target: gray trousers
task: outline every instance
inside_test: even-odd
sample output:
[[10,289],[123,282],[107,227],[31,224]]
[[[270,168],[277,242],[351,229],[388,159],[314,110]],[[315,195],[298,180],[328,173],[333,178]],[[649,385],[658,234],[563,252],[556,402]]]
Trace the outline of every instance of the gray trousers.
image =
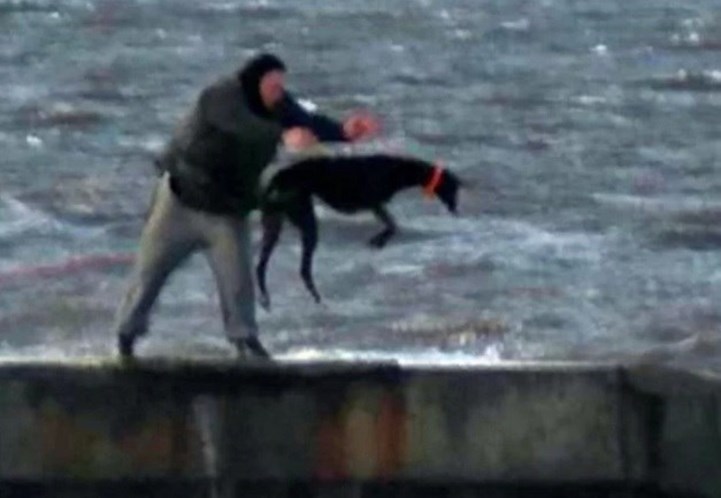
[[159,181],[148,218],[143,229],[130,287],[118,311],[116,319],[116,334],[135,338],[146,333],[151,309],[169,275],[195,251],[202,251],[207,258],[214,275],[219,295],[224,328],[227,336],[231,341],[257,335],[257,325],[255,317],[255,299],[249,222],[247,217],[241,218],[210,214],[192,209],[180,203],[170,189],[169,177],[166,172]]

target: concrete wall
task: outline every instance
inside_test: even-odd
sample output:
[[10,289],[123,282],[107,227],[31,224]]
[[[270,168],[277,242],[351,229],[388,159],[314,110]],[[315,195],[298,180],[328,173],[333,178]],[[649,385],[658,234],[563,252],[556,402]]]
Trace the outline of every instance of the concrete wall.
[[637,490],[644,495],[657,483],[665,489],[720,497],[719,392],[716,381],[683,377],[694,389],[677,386],[674,373],[605,365],[561,364],[523,364],[481,368],[400,368],[393,364],[286,364],[142,362],[130,367],[109,360],[84,364],[0,363],[0,483],[63,483],[76,491],[84,484],[188,483],[183,490],[213,488],[216,497],[232,489],[258,489],[258,496],[267,496],[270,488],[290,497],[289,484],[306,482],[341,496],[380,495],[361,491],[380,484],[432,489],[436,485],[457,485],[461,496],[471,496],[468,486],[502,490],[525,485],[532,489],[603,489],[606,497],[615,489],[624,497]]
[[665,367],[638,366],[628,369],[628,385],[635,398],[644,402],[649,416],[647,429],[651,438],[647,442],[650,458],[650,477],[670,492],[692,491],[696,495],[712,498],[721,497],[721,377],[717,374],[687,371]]

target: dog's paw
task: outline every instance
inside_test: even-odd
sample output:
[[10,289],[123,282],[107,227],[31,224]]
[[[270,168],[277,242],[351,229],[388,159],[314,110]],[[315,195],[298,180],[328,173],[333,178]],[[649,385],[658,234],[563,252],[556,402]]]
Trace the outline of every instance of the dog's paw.
[[314,301],[318,304],[322,303],[322,299],[320,295],[314,286],[309,286],[308,289],[310,292],[312,296]]
[[270,299],[267,295],[261,294],[258,300],[260,305],[266,312],[270,312],[271,310],[271,306]]
[[368,242],[368,245],[373,248],[378,249],[382,249],[386,244],[388,240],[388,237],[383,234],[381,234],[371,238]]

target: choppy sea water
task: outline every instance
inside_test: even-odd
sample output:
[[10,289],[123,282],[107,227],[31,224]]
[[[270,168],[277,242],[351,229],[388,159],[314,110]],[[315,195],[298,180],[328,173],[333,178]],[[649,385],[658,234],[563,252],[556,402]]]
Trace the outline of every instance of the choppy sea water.
[[[704,368],[720,367],[721,227],[719,112],[721,108],[721,22],[715,2],[548,0],[342,2],[139,0],[0,0],[0,335],[0,357],[48,357],[110,354],[114,348],[111,320],[127,283],[129,255],[135,250],[154,181],[150,160],[204,84],[232,70],[257,49],[276,52],[288,62],[291,89],[329,114],[340,118],[356,107],[373,109],[383,121],[383,135],[364,148],[440,159],[469,182],[457,218],[412,190],[398,195],[391,207],[403,229],[382,251],[371,250],[365,242],[378,228],[370,216],[343,217],[320,206],[321,238],[314,271],[325,304],[315,306],[297,276],[299,249],[296,234],[288,229],[270,265],[269,284],[274,301],[272,314],[259,311],[262,339],[283,358],[354,357],[440,362],[486,362],[529,359],[645,359],[682,362]],[[173,276],[155,313],[150,336],[140,345],[140,355],[227,355],[213,281],[201,256]]]

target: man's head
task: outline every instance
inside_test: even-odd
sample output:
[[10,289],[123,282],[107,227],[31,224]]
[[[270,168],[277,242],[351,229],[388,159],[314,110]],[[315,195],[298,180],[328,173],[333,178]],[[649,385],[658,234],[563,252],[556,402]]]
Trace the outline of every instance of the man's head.
[[261,78],[259,84],[259,91],[261,100],[268,109],[274,109],[277,104],[281,101],[285,92],[285,72],[277,69],[265,73]]
[[247,62],[239,72],[239,77],[251,108],[255,112],[262,115],[268,115],[282,99],[285,92],[285,65],[277,56],[270,54],[260,54]]

